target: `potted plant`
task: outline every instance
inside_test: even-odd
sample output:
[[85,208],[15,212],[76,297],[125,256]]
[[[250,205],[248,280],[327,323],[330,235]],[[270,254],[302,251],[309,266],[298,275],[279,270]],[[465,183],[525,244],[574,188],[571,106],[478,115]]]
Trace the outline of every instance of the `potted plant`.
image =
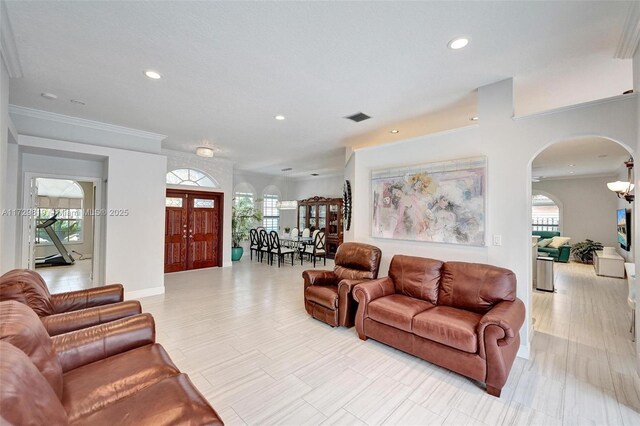
[[589,264],[593,263],[593,255],[594,251],[601,250],[603,249],[603,245],[599,242],[597,242],[587,239],[586,240],[575,244],[571,247],[571,251],[575,258],[579,261],[583,263]]
[[291,229],[290,227],[286,227],[285,226],[284,231],[286,235],[290,234]]
[[243,254],[243,248],[240,244],[249,238],[250,229],[253,227],[256,222],[260,222],[262,219],[262,215],[260,211],[254,207],[253,203],[248,199],[242,198],[236,203],[234,202],[232,209],[232,261],[239,261]]

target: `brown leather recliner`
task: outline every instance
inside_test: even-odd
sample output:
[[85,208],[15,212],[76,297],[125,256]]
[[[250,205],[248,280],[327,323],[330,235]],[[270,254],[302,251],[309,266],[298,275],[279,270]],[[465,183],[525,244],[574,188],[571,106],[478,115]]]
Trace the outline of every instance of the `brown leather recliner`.
[[153,319],[150,314],[142,314],[51,338],[34,312],[24,305],[14,301],[0,302],[0,375],[2,382],[0,389],[0,422],[15,425],[30,424],[71,425],[132,425],[223,424],[218,415],[185,375],[180,372],[160,345],[155,343],[155,331]]
[[516,297],[516,279],[513,271],[489,265],[458,262],[443,262],[433,259],[398,255],[393,257],[388,276],[357,285],[354,290],[354,297],[359,302],[355,324],[359,337],[364,340],[369,337],[476,380],[486,383],[487,393],[499,397],[518,351],[520,342],[519,331],[525,319],[525,308],[523,302]]
[[38,272],[26,269],[15,269],[0,276],[0,301],[13,300],[26,304],[39,316],[48,332],[52,336],[141,313],[141,307],[139,301],[131,301],[123,302],[124,290],[122,284],[115,284],[84,290],[55,294],[50,294],[46,284]]
[[308,270],[303,272],[305,309],[313,317],[335,327],[339,325],[347,327],[353,326],[357,305],[352,296],[352,288],[363,281],[377,278],[381,257],[381,250],[377,247],[367,244],[348,242],[339,246],[335,256],[335,266],[333,271],[319,270]]

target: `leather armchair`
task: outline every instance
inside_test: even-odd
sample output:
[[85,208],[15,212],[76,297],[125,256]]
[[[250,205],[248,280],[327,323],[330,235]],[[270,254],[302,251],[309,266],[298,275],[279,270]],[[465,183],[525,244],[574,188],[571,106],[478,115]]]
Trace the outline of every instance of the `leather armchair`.
[[0,276],[0,301],[13,300],[26,304],[41,318],[50,335],[56,335],[141,313],[141,307],[138,301],[123,302],[124,290],[122,284],[115,284],[89,289],[56,294],[50,294],[45,282],[37,272],[25,269],[15,269]]
[[25,305],[14,301],[0,302],[0,374],[2,381],[0,388],[0,419],[11,424],[50,424],[71,425],[108,424],[131,425],[223,424],[221,419],[185,375],[180,372],[160,345],[155,343],[155,326],[151,315],[143,314],[50,338],[34,312]]
[[354,319],[357,308],[357,304],[352,297],[352,290],[358,284],[364,281],[377,278],[381,259],[381,252],[379,248],[367,244],[348,242],[339,246],[335,258],[335,266],[333,271],[321,270],[308,270],[303,272],[305,309],[311,316],[332,326],[341,326],[350,327],[354,325]]

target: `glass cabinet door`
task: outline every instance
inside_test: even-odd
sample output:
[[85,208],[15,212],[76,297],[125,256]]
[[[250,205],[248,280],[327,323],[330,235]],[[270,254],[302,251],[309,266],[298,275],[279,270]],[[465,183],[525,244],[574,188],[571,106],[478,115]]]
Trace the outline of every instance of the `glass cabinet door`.
[[306,206],[302,205],[298,207],[299,213],[298,212],[299,218],[299,232],[302,233],[302,230],[307,227],[306,216]]
[[333,235],[338,234],[339,216],[340,212],[337,204],[329,204],[329,222],[328,233]]
[[328,206],[323,204],[318,206],[318,229],[322,230],[326,227],[327,207]]
[[317,217],[316,219],[317,213],[317,207],[316,205],[313,205],[309,206],[309,228],[313,227],[317,229]]

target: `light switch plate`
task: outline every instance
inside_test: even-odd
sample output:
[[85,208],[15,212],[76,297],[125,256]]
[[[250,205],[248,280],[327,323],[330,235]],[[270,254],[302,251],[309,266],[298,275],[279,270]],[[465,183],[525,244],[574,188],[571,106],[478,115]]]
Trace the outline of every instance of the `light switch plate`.
[[502,242],[501,235],[493,235],[493,245],[496,246],[501,246],[502,244]]

